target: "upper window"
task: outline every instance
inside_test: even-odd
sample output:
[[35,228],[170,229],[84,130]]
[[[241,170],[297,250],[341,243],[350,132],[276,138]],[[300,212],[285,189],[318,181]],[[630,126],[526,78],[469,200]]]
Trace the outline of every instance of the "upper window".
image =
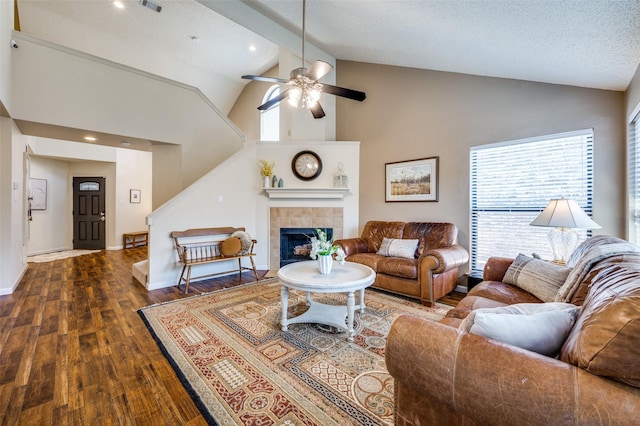
[[640,104],[633,113],[629,125],[628,150],[628,204],[629,208],[628,215],[628,239],[633,243],[640,244]]
[[[278,103],[265,111],[262,111],[260,115],[260,140],[267,141],[275,141],[279,140],[279,129],[280,125],[279,112],[279,103]],[[263,104],[268,101],[280,96],[280,89],[278,85],[274,85],[268,89],[263,99]]]
[[[593,130],[588,130],[488,145],[472,147],[470,152],[471,224],[471,271],[479,274],[490,256],[516,257],[518,253],[530,255],[535,253],[546,259],[554,259],[548,237],[549,228],[529,225],[547,205],[551,199],[562,198],[573,199],[590,217],[592,212],[593,188]],[[587,230],[576,230],[582,240],[591,233]]]
[[79,190],[82,191],[99,191],[100,189],[100,184],[97,182],[81,182],[79,185]]

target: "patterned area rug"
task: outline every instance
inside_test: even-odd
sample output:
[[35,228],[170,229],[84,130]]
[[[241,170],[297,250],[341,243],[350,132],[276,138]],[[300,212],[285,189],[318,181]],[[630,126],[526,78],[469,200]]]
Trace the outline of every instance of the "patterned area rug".
[[101,250],[64,250],[66,251],[61,251],[32,256],[28,256],[27,259],[28,262],[37,263],[49,262],[62,259],[84,255],[97,252]]
[[[293,324],[286,333],[281,331],[280,283],[276,280],[269,280],[144,308],[139,312],[206,419],[212,424],[279,425],[375,425],[394,424],[393,380],[386,370],[384,357],[385,339],[392,323],[400,314],[407,313],[436,321],[443,317],[449,307],[442,305],[431,308],[369,289],[365,293],[366,312],[356,314],[354,343],[347,343],[345,333],[320,324]],[[289,291],[288,318],[301,314],[307,309],[303,292]],[[346,295],[313,294],[314,299],[328,304],[346,304]]]

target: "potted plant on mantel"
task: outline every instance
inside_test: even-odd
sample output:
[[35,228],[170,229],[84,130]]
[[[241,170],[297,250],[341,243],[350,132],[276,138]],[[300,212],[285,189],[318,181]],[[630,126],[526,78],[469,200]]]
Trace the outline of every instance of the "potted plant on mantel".
[[273,174],[273,170],[275,166],[275,162],[270,163],[266,160],[259,160],[260,173],[263,178],[264,182],[264,188],[268,188],[271,187],[271,177]]

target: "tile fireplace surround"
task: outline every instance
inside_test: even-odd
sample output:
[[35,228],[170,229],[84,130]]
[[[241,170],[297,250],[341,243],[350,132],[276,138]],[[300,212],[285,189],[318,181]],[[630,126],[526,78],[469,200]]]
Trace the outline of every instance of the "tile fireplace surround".
[[270,232],[269,267],[271,271],[277,271],[280,266],[280,228],[333,228],[333,235],[334,239],[339,239],[343,237],[343,219],[344,209],[341,207],[336,208],[328,207],[270,207]]

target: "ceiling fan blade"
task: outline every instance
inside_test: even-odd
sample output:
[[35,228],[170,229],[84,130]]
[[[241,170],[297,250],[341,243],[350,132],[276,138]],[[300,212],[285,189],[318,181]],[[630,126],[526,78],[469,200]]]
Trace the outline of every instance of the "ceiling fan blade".
[[362,102],[366,99],[366,93],[359,91],[326,84],[322,83],[322,92],[331,94],[343,97]]
[[240,78],[250,80],[266,82],[277,83],[289,83],[289,80],[282,79],[278,78],[259,76],[253,75],[244,75]]
[[316,60],[307,71],[307,76],[316,82],[327,74],[333,69],[332,65],[326,62],[320,60]]
[[271,99],[258,107],[258,110],[265,111],[269,109],[281,101],[287,98],[289,89],[288,89],[284,91],[283,91],[278,97]]
[[325,113],[319,102],[313,106],[310,110],[314,118],[315,119],[319,119],[325,117]]

